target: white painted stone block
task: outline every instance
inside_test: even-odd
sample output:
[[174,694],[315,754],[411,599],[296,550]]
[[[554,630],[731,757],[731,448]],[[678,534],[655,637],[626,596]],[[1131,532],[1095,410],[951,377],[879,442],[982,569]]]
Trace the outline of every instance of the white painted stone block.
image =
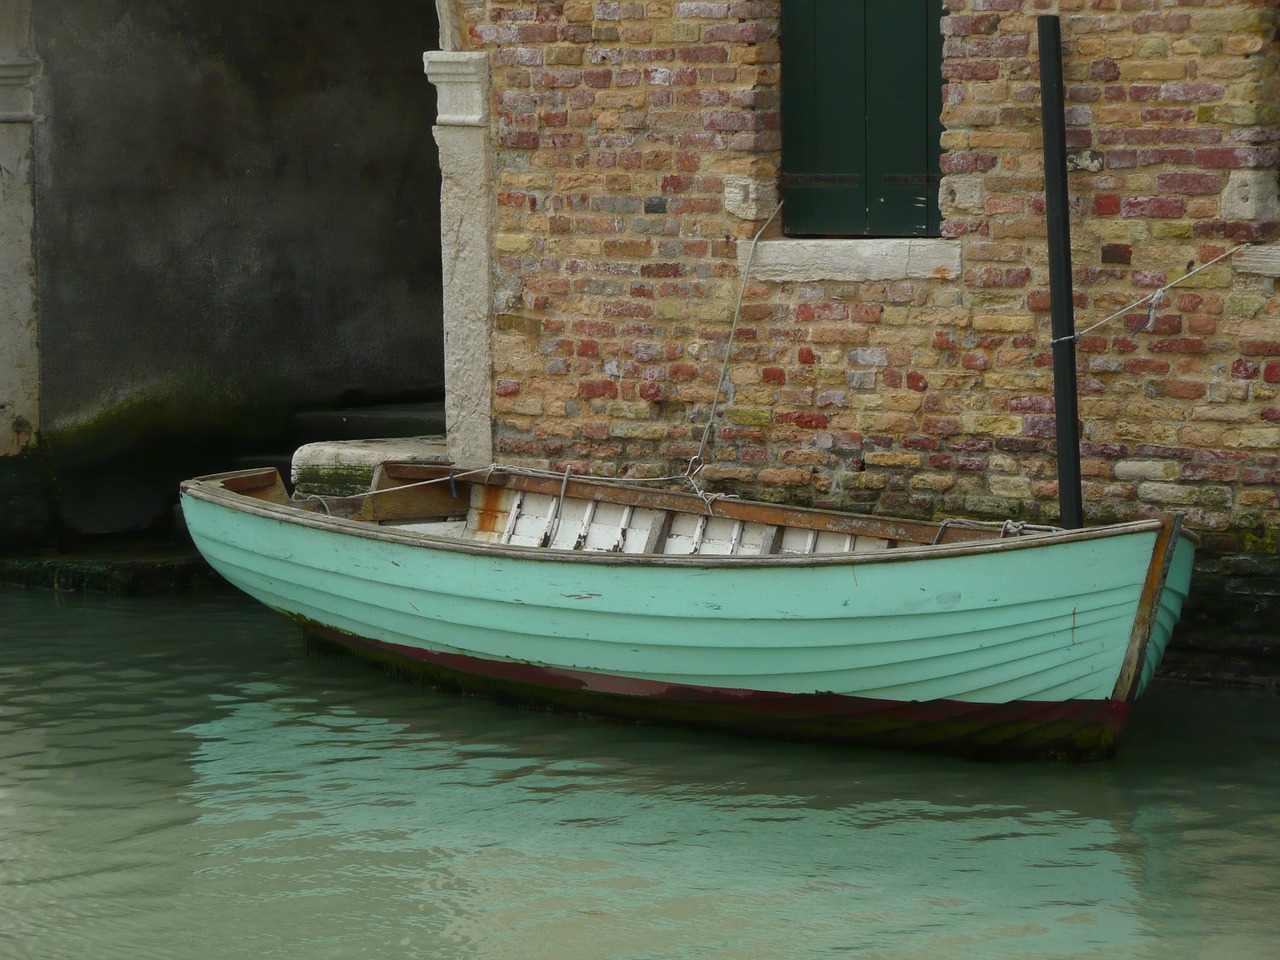
[[424,54],[424,67],[428,78],[437,88],[437,126],[485,126],[489,122],[489,68],[487,54],[481,52],[431,51]]
[[778,204],[778,192],[776,183],[769,181],[760,181],[746,176],[728,175],[723,178],[723,201],[726,210],[733,215],[742,219],[756,221],[765,219],[772,215]]
[[[758,242],[750,272],[752,279],[776,281],[848,281],[930,279],[955,279],[961,272],[961,245],[955,240],[917,238],[885,239],[772,239]],[[750,243],[739,243],[739,267],[745,267],[750,247]]]
[[1280,187],[1276,170],[1234,170],[1229,174],[1228,181],[1222,193],[1220,211],[1223,219],[1262,221],[1280,219]]
[[1267,244],[1248,247],[1236,253],[1231,260],[1232,265],[1240,272],[1276,278],[1280,276],[1280,244]]

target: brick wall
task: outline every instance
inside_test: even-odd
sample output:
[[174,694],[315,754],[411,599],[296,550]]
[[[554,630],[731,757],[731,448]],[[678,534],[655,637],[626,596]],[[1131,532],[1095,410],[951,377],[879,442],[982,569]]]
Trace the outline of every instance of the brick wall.
[[[722,411],[704,476],[721,486],[762,497],[844,504],[899,514],[957,513],[1052,520],[1057,510],[1035,14],[1061,11],[1066,62],[1077,324],[1082,329],[1242,242],[1277,239],[1278,0],[950,0],[945,47],[943,235],[962,247],[962,271],[925,280],[747,282]],[[767,215],[726,202],[726,184],[774,185],[779,165],[777,2],[544,2],[488,2],[462,4],[464,44],[491,54],[496,152],[495,448],[500,459],[613,475],[652,476],[680,472],[698,449],[725,354],[740,280],[739,253]],[[1086,511],[1091,519],[1126,519],[1169,507],[1185,511],[1212,551],[1276,551],[1280,529],[1280,301],[1273,276],[1238,270],[1229,259],[1168,291],[1145,330],[1145,306],[1082,338],[1079,349]]]

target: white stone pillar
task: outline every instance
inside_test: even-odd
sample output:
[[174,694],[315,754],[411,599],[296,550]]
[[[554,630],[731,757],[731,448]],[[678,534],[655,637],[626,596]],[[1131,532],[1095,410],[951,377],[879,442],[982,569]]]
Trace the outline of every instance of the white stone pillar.
[[489,114],[489,68],[485,52],[435,51],[423,55],[427,76],[437,89],[438,109],[434,135],[438,145],[441,174],[441,222],[444,304],[444,353],[447,440],[450,458],[456,463],[471,466],[493,463],[492,410],[493,367],[491,325],[493,295],[492,250],[495,207]]
[[30,0],[0,0],[0,457],[17,454],[34,441],[39,425],[39,365],[34,247],[33,97],[32,83],[40,71],[40,61],[30,54]]

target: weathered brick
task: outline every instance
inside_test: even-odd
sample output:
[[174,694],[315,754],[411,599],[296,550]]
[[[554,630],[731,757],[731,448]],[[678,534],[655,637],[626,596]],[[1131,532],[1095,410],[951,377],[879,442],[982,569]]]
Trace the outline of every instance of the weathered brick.
[[[668,458],[692,457],[719,378],[739,277],[739,249],[759,225],[726,208],[726,174],[775,188],[778,166],[778,4],[769,0],[523,4],[482,0],[464,6],[470,47],[492,55],[497,161],[495,259],[504,313],[495,319],[495,445],[504,456],[579,464],[620,475],[665,476]],[[971,0],[945,18],[942,235],[962,253],[960,274],[852,282],[747,283],[730,365],[732,404],[718,415],[720,448],[711,455],[725,481],[841,497],[868,510],[1022,510],[1053,516],[1051,360],[1036,76],[1029,0]],[[1280,220],[1246,176],[1277,167],[1278,117],[1263,60],[1277,16],[1249,0],[1166,6],[1147,0],[1063,3],[1071,38],[1067,58],[1072,184],[1077,328],[1083,328],[1243,241],[1280,238]],[[1250,508],[1237,493],[1267,494],[1280,462],[1266,445],[1277,439],[1280,299],[1227,262],[1169,288],[1150,324],[1144,304],[1077,341],[1082,413],[1094,434],[1087,446],[1097,516],[1122,517],[1177,505],[1195,523],[1225,536]]]

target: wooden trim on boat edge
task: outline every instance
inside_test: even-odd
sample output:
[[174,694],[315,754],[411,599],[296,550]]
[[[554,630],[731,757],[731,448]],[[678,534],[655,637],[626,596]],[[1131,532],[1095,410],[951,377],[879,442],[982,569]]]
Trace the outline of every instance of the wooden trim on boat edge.
[[735,568],[758,567],[839,565],[900,562],[1039,548],[1055,544],[1101,539],[1163,529],[1168,518],[1155,518],[1091,528],[937,545],[908,545],[886,551],[806,555],[728,556],[627,554],[606,552],[583,552],[462,540],[418,532],[407,533],[393,528],[305,510],[294,505],[248,496],[238,491],[268,485],[260,481],[272,468],[240,471],[197,478],[181,483],[182,494],[234,510],[270,519],[363,538],[476,555],[499,556],[546,562],[609,565],[642,565],[708,567],[726,566]]
[[1136,699],[1140,679],[1147,655],[1150,640],[1160,608],[1160,602],[1182,531],[1182,517],[1165,516],[1160,518],[1162,524],[1139,599],[1137,611],[1125,657],[1113,693],[1114,699],[1128,701]]

